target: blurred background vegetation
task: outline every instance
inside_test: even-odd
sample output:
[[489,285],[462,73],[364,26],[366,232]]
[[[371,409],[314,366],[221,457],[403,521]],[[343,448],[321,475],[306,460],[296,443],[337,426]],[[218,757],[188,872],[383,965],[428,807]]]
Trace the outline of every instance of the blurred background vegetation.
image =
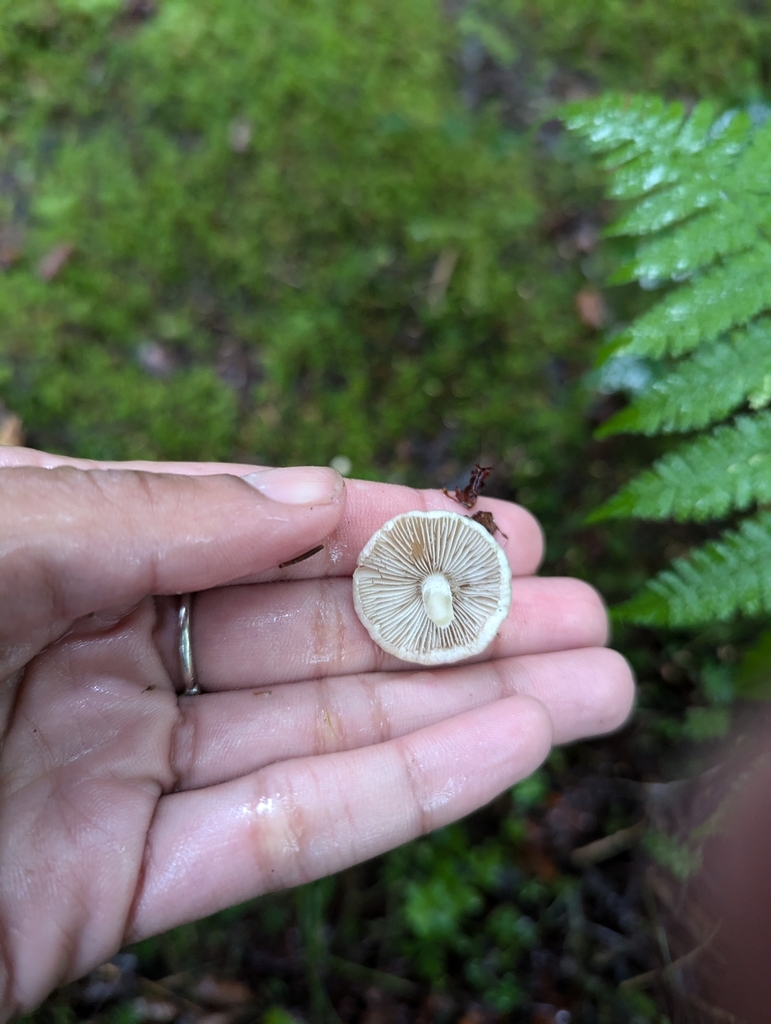
[[[762,106],[771,73],[771,16],[764,1],[720,0],[316,0],[0,0],[0,393],[35,447],[96,458],[212,459],[350,465],[352,475],[433,487],[463,481],[474,460],[496,466],[487,492],[517,498],[541,516],[549,541],[546,573],[580,575],[618,601],[706,532],[693,526],[583,525],[592,509],[666,446],[660,439],[593,439],[594,428],[619,408],[616,382],[592,370],[599,343],[647,305],[647,296],[630,285],[606,291],[607,276],[629,252],[625,241],[599,242],[612,215],[599,169],[557,117],[561,104],[609,90],[654,92],[689,103],[710,97],[719,109]],[[615,639],[641,676],[640,708],[633,724],[616,737],[554,754],[544,769],[476,816],[375,862],[293,893],[276,895],[148,942],[51,998],[35,1020],[209,1020],[419,1022],[641,1022],[680,1019],[662,932],[668,883],[689,872],[689,855],[662,824],[675,806],[667,780],[704,759],[727,728],[741,657],[753,630],[736,623],[663,634],[625,628]],[[642,886],[644,865],[657,865],[659,886]]]

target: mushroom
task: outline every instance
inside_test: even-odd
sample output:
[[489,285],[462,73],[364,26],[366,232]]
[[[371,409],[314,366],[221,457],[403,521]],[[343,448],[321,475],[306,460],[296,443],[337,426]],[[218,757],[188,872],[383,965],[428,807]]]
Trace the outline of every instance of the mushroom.
[[511,599],[511,571],[502,547],[486,529],[472,518],[448,511],[414,512],[399,515],[384,524],[370,539],[359,556],[353,578],[354,609],[373,640],[385,651],[403,660],[428,665],[451,663],[479,653],[490,644],[509,610]]

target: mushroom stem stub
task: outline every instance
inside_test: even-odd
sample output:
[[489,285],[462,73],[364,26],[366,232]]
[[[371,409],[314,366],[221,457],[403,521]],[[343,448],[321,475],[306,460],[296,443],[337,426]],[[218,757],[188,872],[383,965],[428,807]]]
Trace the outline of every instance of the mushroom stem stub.
[[425,611],[430,620],[438,627],[445,628],[451,624],[454,616],[452,592],[449,582],[443,575],[437,573],[429,575],[422,583],[422,598]]

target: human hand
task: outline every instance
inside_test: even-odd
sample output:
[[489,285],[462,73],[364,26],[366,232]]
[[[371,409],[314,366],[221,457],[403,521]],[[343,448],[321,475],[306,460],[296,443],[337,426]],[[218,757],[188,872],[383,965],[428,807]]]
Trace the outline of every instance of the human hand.
[[[360,548],[383,522],[404,510],[458,507],[439,492],[340,479],[331,469],[257,471],[247,466],[124,464],[111,468],[22,449],[0,449],[0,608],[0,722],[0,992],[5,1015],[27,1011],[57,985],[108,959],[120,946],[269,890],[295,885],[355,864],[469,813],[535,769],[552,745],[615,729],[628,715],[634,687],[622,657],[603,648],[607,627],[603,604],[592,589],[576,580],[534,577],[543,550],[539,528],[527,511],[502,501],[485,501],[508,540],[506,551],[515,577],[511,612],[494,643],[474,662],[426,671],[398,662],[375,647],[353,611],[350,579]],[[176,594],[193,592],[192,645],[201,696],[180,696]],[[323,552],[283,570],[275,567],[322,542]]]

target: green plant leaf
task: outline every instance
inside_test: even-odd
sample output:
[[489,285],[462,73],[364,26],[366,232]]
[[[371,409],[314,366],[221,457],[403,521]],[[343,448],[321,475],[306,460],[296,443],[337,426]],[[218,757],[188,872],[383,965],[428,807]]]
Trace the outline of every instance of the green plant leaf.
[[623,620],[651,626],[684,627],[725,620],[738,613],[753,616],[771,612],[771,512],[763,511],[754,517],[744,520],[737,530],[725,532],[719,540],[708,543],[694,550],[688,558],[676,559],[671,566],[649,581],[638,595],[614,610],[615,617]]
[[728,731],[730,724],[730,715],[728,709],[721,708],[689,707],[686,712],[686,718],[684,726],[684,737],[696,742],[723,737]]
[[613,153],[613,167],[643,155],[659,152],[665,156],[669,154],[683,124],[684,110],[681,103],[665,103],[657,96],[629,97],[611,93],[592,101],[567,105],[563,114],[567,127],[583,137],[590,149],[598,153]]
[[[616,283],[638,280],[651,291],[670,281],[676,283],[605,347],[602,354],[606,379],[613,380],[613,359],[646,359],[651,381],[633,401],[598,430],[599,438],[626,431],[651,435],[706,428],[747,404],[750,411],[676,448],[634,479],[591,515],[589,522],[618,517],[707,521],[771,501],[771,413],[758,411],[771,400],[771,320],[759,317],[771,308],[771,121],[756,126],[746,112],[732,110],[715,119],[714,108],[700,103],[688,118],[679,106],[648,97],[623,99],[613,95],[568,108],[567,122],[604,161],[611,173],[608,194],[633,202],[606,233],[618,235],[654,235],[639,244],[635,257],[615,274]],[[770,521],[763,511],[660,573],[636,596],[616,610],[619,617],[647,624],[687,625],[725,619],[738,612],[757,614],[771,604]]]
[[[769,197],[746,194],[737,200],[727,198],[707,211],[690,219],[675,232],[640,246],[636,258],[623,272],[628,280],[645,278],[657,280],[666,280],[695,271],[715,261],[717,257],[748,249],[758,242],[760,230],[769,220]],[[621,283],[619,276],[613,278]]]
[[701,428],[724,418],[746,401],[751,408],[760,408],[771,401],[771,321],[764,319],[736,331],[730,336],[699,347],[692,355],[675,364],[671,371],[652,383],[635,401],[605,422],[597,431],[598,438],[625,432],[653,435],[659,433],[683,432]]
[[719,426],[710,433],[682,446],[656,462],[651,470],[642,473],[592,514],[591,521],[620,517],[704,521],[722,517],[734,510],[746,510],[754,503],[771,502],[771,411],[753,416],[741,416],[732,424]]
[[744,324],[771,307],[771,244],[764,241],[735,257],[730,262],[712,267],[688,284],[674,290],[636,321],[620,338],[619,352],[655,358],[684,355],[703,343],[713,341],[730,328]]
[[746,650],[738,666],[736,685],[736,691],[740,696],[751,699],[768,700],[771,695],[771,628],[762,631],[750,648]]

